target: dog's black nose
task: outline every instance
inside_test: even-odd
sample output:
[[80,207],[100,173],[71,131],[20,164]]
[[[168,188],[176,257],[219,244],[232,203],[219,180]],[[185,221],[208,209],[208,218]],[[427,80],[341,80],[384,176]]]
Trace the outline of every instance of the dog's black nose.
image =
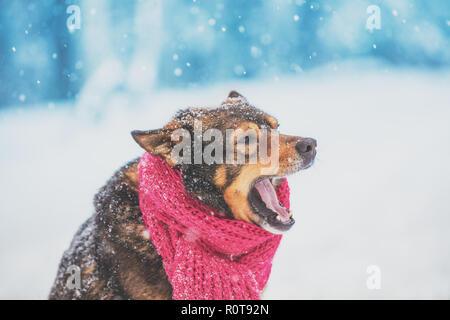
[[317,146],[317,142],[315,139],[311,138],[304,138],[300,140],[299,140],[296,145],[296,150],[298,151],[300,155],[311,155],[315,153],[315,150]]

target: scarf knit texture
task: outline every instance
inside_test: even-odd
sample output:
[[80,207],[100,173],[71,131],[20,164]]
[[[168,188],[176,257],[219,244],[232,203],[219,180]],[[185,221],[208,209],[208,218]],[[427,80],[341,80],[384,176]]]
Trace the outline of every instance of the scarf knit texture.
[[[225,218],[223,213],[203,203],[197,198],[190,195],[183,186],[181,172],[170,167],[162,158],[145,153],[139,162],[139,199],[142,216],[153,243],[162,258],[163,265],[173,289],[173,299],[189,300],[222,299],[226,300],[237,299],[254,300],[258,299],[269,278],[273,258],[281,239],[281,235],[273,234],[251,223]],[[289,187],[285,178],[276,190],[279,201],[289,210]]]

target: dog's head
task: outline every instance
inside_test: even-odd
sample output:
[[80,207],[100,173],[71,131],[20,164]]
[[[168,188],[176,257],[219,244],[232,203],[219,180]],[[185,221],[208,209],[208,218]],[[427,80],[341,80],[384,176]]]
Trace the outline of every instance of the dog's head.
[[245,98],[233,90],[219,108],[212,109],[206,108],[192,108],[179,111],[173,119],[161,129],[145,131],[133,131],[132,135],[136,142],[150,154],[163,157],[170,166],[181,170],[186,190],[207,204],[222,211],[230,218],[250,222],[276,233],[288,230],[294,223],[291,213],[280,204],[276,196],[275,189],[283,177],[309,167],[313,164],[316,153],[316,143],[314,139],[278,134],[278,121],[273,117],[250,105]]

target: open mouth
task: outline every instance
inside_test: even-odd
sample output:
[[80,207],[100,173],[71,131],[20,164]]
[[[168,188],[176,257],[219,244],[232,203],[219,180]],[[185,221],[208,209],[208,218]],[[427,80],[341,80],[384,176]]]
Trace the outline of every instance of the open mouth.
[[249,201],[255,213],[259,215],[263,221],[261,227],[268,227],[272,230],[280,232],[289,230],[295,222],[290,211],[285,208],[278,200],[274,186],[273,186],[271,178],[266,178],[256,182],[251,189],[249,193]]

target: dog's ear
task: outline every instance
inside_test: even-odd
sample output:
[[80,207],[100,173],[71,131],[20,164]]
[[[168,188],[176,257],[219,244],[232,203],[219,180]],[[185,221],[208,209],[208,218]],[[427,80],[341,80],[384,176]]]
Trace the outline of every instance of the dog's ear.
[[167,156],[171,151],[172,146],[171,135],[172,131],[165,129],[159,129],[155,130],[151,130],[145,131],[135,130],[131,132],[134,139],[140,146],[148,152],[153,155],[158,155]]
[[228,98],[236,98],[240,97],[244,98],[241,94],[234,90],[233,90],[228,94]]
[[248,102],[246,98],[235,90],[231,90],[233,91],[230,91],[226,99],[222,104],[224,105],[235,104],[243,104],[248,105]]

